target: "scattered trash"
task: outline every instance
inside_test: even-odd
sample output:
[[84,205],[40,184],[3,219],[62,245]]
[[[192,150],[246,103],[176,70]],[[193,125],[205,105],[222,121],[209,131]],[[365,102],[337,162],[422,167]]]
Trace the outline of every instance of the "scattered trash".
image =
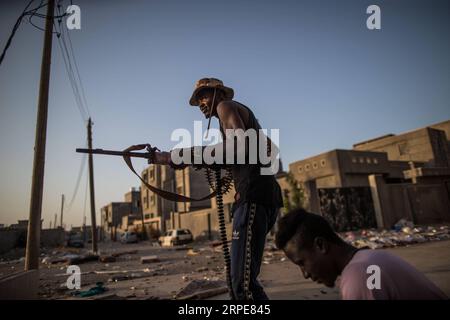
[[201,268],[197,268],[196,271],[197,272],[203,272],[208,271],[208,268],[206,267],[199,267]]
[[405,219],[401,219],[394,225],[394,229],[397,231],[403,230],[401,229],[405,227],[413,228],[414,226],[414,224],[412,222]]
[[135,254],[139,251],[137,250],[133,250],[129,251],[125,251],[116,253],[112,253],[111,256],[115,258],[119,257],[123,255],[128,255]]
[[159,262],[158,256],[154,255],[150,255],[152,256],[145,256],[141,257],[140,261],[142,262],[140,263],[150,263]]
[[112,254],[111,256],[101,256],[99,257],[99,261],[104,263],[115,262],[116,260],[116,256],[115,258]]
[[174,299],[204,299],[211,296],[220,294],[226,292],[227,288],[225,282],[220,280],[216,281],[206,280],[193,280],[183,288],[179,292],[175,294]]
[[377,230],[373,229],[340,233],[340,236],[347,242],[358,248],[367,247],[375,249],[401,246],[438,240],[445,240],[450,239],[449,226],[431,227],[432,226],[426,228],[418,226],[414,227],[412,223],[402,218],[394,227],[392,230]]
[[190,279],[190,277],[185,275],[183,277],[182,275],[182,280],[185,281],[189,281]]
[[104,287],[102,282],[97,282],[95,287],[93,287],[86,291],[76,291],[71,293],[71,295],[81,297],[88,297],[104,293],[107,289],[108,288]]
[[193,249],[189,249],[187,253],[187,256],[196,256],[200,254],[201,253],[197,250]]
[[180,246],[178,246],[172,249],[176,251],[189,250],[193,249],[192,247],[184,245]]

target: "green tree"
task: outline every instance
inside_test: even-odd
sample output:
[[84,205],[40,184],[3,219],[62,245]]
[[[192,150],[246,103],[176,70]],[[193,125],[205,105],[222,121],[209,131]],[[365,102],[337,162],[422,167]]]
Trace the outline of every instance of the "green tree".
[[[298,182],[290,172],[289,171],[286,178],[291,190],[284,196],[284,206],[285,212],[287,212],[294,209],[299,208],[304,206],[305,196],[304,190]],[[290,193],[292,194],[290,197]]]

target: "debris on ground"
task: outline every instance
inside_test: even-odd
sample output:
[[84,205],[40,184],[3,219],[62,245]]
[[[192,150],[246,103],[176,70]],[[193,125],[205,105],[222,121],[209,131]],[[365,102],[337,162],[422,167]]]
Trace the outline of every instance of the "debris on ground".
[[46,264],[50,264],[65,263],[69,265],[80,264],[87,262],[94,261],[98,261],[99,257],[98,255],[92,254],[89,253],[84,255],[78,254],[66,254],[61,256],[51,257],[47,256],[42,259],[42,263]]
[[102,282],[97,282],[95,287],[93,287],[86,291],[76,291],[71,293],[72,296],[82,297],[82,298],[86,297],[90,297],[96,295],[104,293],[107,289],[108,288],[104,287]]
[[189,249],[187,253],[187,256],[196,256],[200,254],[200,251],[198,250],[193,249]]
[[226,285],[224,281],[218,280],[212,281],[214,280],[196,279],[198,280],[193,280],[189,283],[183,288],[175,294],[174,299],[202,299],[223,293],[227,291]]
[[145,256],[141,257],[140,261],[142,262],[140,263],[153,263],[158,262],[160,261],[158,257],[159,256],[153,255],[149,256]]
[[111,255],[112,256],[103,255],[105,256],[100,256],[99,259],[100,262],[105,263],[115,262],[116,260],[116,258],[115,257]]
[[378,230],[374,229],[355,231],[340,233],[340,236],[347,242],[358,248],[367,247],[375,249],[401,246],[439,240],[445,240],[450,239],[449,226],[431,227],[432,226],[426,227],[415,226],[410,222],[402,218],[394,227],[392,230]]
[[208,268],[206,267],[199,267],[201,268],[197,268],[196,271],[197,272],[203,272],[208,271]]
[[176,251],[188,250],[192,250],[193,248],[191,246],[183,245],[181,246],[177,246],[174,248],[172,248]]
[[86,262],[97,261],[98,261],[99,257],[98,255],[88,253],[90,254],[83,255],[79,255],[75,257],[71,257],[66,260],[66,263],[69,265],[78,265]]
[[135,254],[139,251],[137,250],[132,250],[130,251],[125,251],[114,253],[113,253],[110,255],[116,258],[119,257],[123,255],[128,255]]

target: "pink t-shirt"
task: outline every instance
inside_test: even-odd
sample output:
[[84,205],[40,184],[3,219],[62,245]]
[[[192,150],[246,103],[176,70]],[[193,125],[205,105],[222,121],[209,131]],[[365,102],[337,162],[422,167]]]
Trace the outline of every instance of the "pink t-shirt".
[[[440,289],[420,272],[404,260],[386,251],[366,249],[358,251],[344,269],[341,276],[339,285],[342,299],[347,300],[418,300],[449,299]],[[370,267],[368,272],[368,266],[378,266],[376,267]]]

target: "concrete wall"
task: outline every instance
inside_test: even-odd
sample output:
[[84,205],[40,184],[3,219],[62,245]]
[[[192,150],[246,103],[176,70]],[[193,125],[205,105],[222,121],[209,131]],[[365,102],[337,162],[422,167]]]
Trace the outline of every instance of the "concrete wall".
[[21,231],[17,230],[11,230],[3,229],[5,230],[0,230],[0,254],[5,253],[11,250],[16,247],[17,242],[19,235]]
[[64,229],[60,228],[56,228],[58,229],[45,229],[41,230],[41,245],[44,247],[54,247],[61,246],[65,245],[65,233]]
[[331,186],[325,184],[330,183],[336,184],[332,186],[332,187],[336,187],[340,186],[341,182],[338,159],[337,154],[337,150],[333,150],[316,156],[292,163],[289,166],[289,170],[297,181],[302,182],[320,178],[328,177],[329,178],[320,180],[326,185],[321,185],[317,187],[331,187]]
[[387,184],[381,175],[371,175],[369,178],[376,215],[378,228],[390,228],[399,220],[403,218],[420,225],[429,224],[441,223],[450,221],[450,204],[448,194],[444,184],[414,184],[410,183],[394,184]]
[[[19,246],[25,246],[26,242],[26,236],[27,230],[13,230],[5,229],[0,231],[0,254],[5,253]],[[61,246],[65,244],[65,232],[61,227],[56,229],[45,229],[41,230],[41,237],[40,241],[42,247],[54,247]],[[19,243],[21,238],[25,240],[25,243]]]
[[424,162],[433,161],[435,158],[432,142],[434,135],[436,135],[436,129],[428,128],[423,128],[414,131],[401,134],[360,143],[354,145],[354,150],[362,150],[382,152],[387,152],[389,160],[406,161],[413,161]]
[[420,224],[430,224],[446,222],[450,221],[450,206],[447,192],[443,186],[440,184],[429,185],[431,184],[423,185],[409,185],[407,190],[410,201],[413,203],[412,208],[412,213],[415,223]]
[[[167,221],[168,229],[181,228],[185,228],[190,230],[195,240],[205,240],[211,238],[212,240],[219,239],[219,231],[218,214],[216,209],[205,209],[186,213],[174,213],[169,221]],[[231,229],[232,227],[230,214],[231,210],[231,204],[229,204],[224,206],[225,218],[228,239],[231,239]]]

